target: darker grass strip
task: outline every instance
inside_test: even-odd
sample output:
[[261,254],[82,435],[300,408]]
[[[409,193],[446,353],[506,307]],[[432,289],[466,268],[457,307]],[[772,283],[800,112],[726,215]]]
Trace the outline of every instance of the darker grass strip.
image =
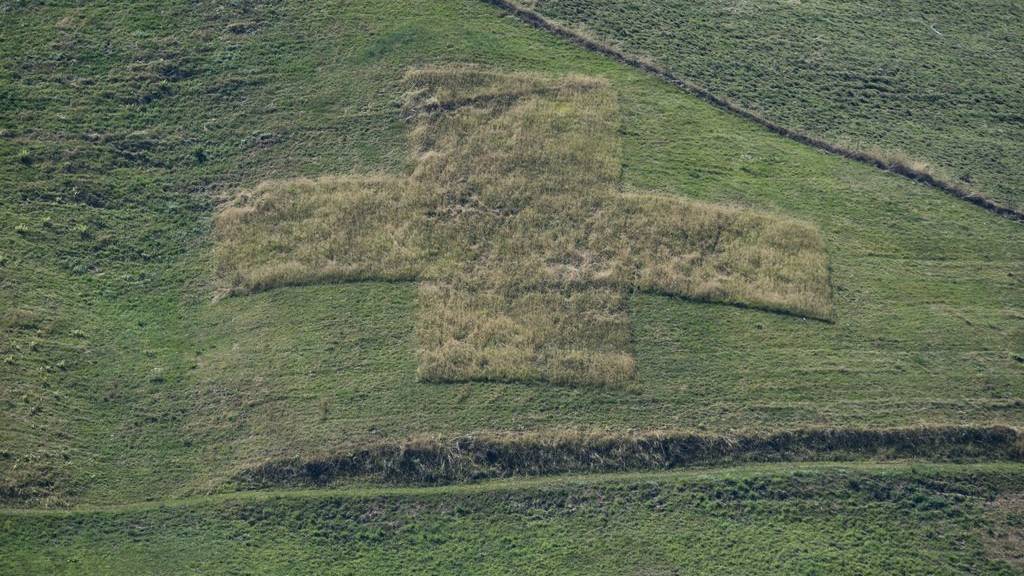
[[652,470],[745,463],[849,461],[863,459],[891,460],[913,458],[936,462],[1024,461],[1024,436],[1013,427],[993,426],[989,427],[928,427],[873,430],[832,429],[807,429],[773,433],[730,436],[705,435],[687,432],[607,433],[564,431],[482,436],[412,438],[402,442],[383,443],[350,452],[310,458],[297,457],[268,461],[240,472],[232,480],[241,489],[278,487],[325,486],[344,478],[413,485],[447,484],[493,478],[552,474]]
[[955,182],[941,178],[929,172],[915,168],[900,160],[890,160],[876,154],[843,146],[779,124],[724,97],[714,94],[704,87],[677,75],[665,68],[645,59],[624,52],[607,44],[586,36],[575,30],[549,19],[535,11],[521,6],[508,0],[483,0],[517,17],[527,23],[566,39],[586,49],[612,58],[620,62],[647,72],[713,105],[757,124],[778,135],[815,148],[888,171],[939,189],[991,212],[1024,224],[1024,212],[998,203],[980,193],[970,190]]

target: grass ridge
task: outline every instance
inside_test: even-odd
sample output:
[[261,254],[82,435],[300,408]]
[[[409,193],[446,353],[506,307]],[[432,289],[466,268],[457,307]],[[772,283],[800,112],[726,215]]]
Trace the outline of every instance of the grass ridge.
[[107,504],[80,504],[68,506],[36,507],[0,507],[0,516],[28,518],[39,517],[66,517],[96,514],[115,514],[229,503],[251,503],[326,499],[349,500],[364,500],[382,498],[418,498],[445,497],[484,494],[513,494],[562,487],[583,486],[596,487],[619,484],[656,483],[711,483],[736,479],[822,475],[850,472],[889,477],[912,474],[921,476],[955,474],[958,470],[985,472],[1018,469],[1015,462],[921,462],[913,460],[903,460],[883,463],[863,460],[834,462],[780,462],[748,463],[723,467],[659,470],[617,471],[593,473],[485,479],[472,483],[417,485],[376,484],[302,488],[275,488],[230,492],[205,493]]
[[783,137],[820,150],[879,168],[936,188],[991,212],[1017,222],[1024,223],[1024,211],[1000,204],[979,192],[968,189],[950,180],[941,177],[918,163],[899,155],[888,155],[883,152],[856,149],[833,142],[784,126],[717,94],[694,82],[681,77],[647,59],[627,53],[510,0],[483,0],[531,25],[566,39],[586,49],[612,58],[622,63],[647,72],[719,108],[739,116]]
[[763,434],[711,435],[685,431],[612,432],[572,430],[454,437],[432,436],[412,437],[400,443],[388,442],[343,453],[269,460],[236,473],[233,480],[241,490],[285,486],[324,486],[343,478],[363,478],[402,484],[441,484],[524,475],[529,476],[564,473],[649,470],[755,462],[775,462],[838,461],[864,459],[921,458],[934,461],[1024,461],[1024,434],[1007,425],[926,427],[869,429],[808,428]]

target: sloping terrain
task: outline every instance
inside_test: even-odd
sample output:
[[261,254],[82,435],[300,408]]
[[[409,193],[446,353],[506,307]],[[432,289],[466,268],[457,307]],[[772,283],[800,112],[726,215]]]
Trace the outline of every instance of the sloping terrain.
[[1006,505],[1024,486],[1019,466],[795,467],[791,465],[728,471],[596,476],[477,484],[452,488],[410,488],[251,494],[233,498],[200,498],[165,506],[141,505],[89,511],[23,513],[0,527],[5,548],[0,567],[5,574],[179,574],[183,573],[338,574],[709,574],[1013,574],[1013,544],[1020,535],[1020,512]]
[[[522,475],[733,463],[767,460],[970,460],[976,464],[882,464],[806,465],[808,483],[826,487],[850,473],[884,492],[921,481],[922,497],[897,490],[888,499],[808,490],[810,509],[754,494],[720,512],[721,530],[694,533],[736,571],[939,572],[1009,570],[996,536],[1013,532],[986,505],[1013,501],[1020,490],[1020,428],[1024,414],[1024,227],[922,185],[787,141],[639,72],[536,30],[477,0],[426,2],[93,3],[77,6],[5,4],[0,49],[0,184],[0,497],[4,506],[0,542],[5,572],[50,573],[77,554],[81,572],[286,571],[332,565],[339,571],[384,571],[417,558],[426,573],[481,563],[481,543],[506,537],[529,550],[519,560],[547,571],[567,570],[601,534],[616,533],[592,556],[596,572],[670,573],[694,549],[676,528],[696,521],[704,504],[681,502],[666,516],[631,483],[578,513],[559,496],[579,485],[553,476],[515,496]],[[406,101],[408,70],[465,63],[513,74],[601,78],[617,106],[621,193],[654,194],[674,205],[712,205],[806,223],[819,230],[829,262],[830,322],[650,293],[623,295],[636,382],[626,387],[565,386],[539,380],[431,382],[417,377],[417,317],[423,305],[414,282],[382,281],[282,287],[224,298],[213,230],[217,208],[269,181],[359,173],[400,180],[413,174]],[[441,487],[398,495],[378,483],[437,483],[515,475],[467,498],[465,519],[451,508],[473,488]],[[282,489],[329,483],[343,491],[369,484],[369,500]],[[786,466],[720,472],[773,482]],[[242,489],[277,489],[250,514]],[[369,461],[368,472],[319,478],[318,469],[337,469]],[[657,480],[688,498],[691,485],[673,471]],[[448,532],[474,543],[457,550],[432,545]],[[633,451],[637,446],[681,449],[679,460]],[[380,519],[367,535],[337,528],[341,523]],[[822,533],[842,534],[849,556],[837,557]],[[558,507],[539,533],[529,510]],[[453,446],[472,456],[462,474],[443,468],[462,457]],[[719,476],[696,492],[733,489]],[[575,550],[551,546],[589,534]],[[408,555],[389,556],[381,538]],[[913,466],[926,466],[928,481],[916,479]],[[496,555],[494,573],[513,569]],[[439,549],[463,564],[444,565]],[[767,533],[777,547],[756,545]],[[195,557],[179,553],[202,542]]]
[[1000,0],[966,3],[945,0],[844,2],[829,0],[739,2],[708,0],[681,3],[664,0],[538,0],[518,3],[626,51],[657,62],[677,74],[772,121],[840,145],[912,165],[1021,211],[1024,207],[1024,176],[1019,159],[1024,155],[1024,99],[1024,57],[1019,47],[1024,43],[1024,11],[1018,2]]

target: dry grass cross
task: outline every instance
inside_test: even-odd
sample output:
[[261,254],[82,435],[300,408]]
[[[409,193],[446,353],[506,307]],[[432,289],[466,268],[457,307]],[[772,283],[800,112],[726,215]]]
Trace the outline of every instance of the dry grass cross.
[[289,285],[374,279],[419,281],[418,344],[419,378],[433,381],[518,380],[600,385],[631,383],[635,380],[627,297],[638,290],[823,318],[831,314],[827,259],[819,232],[813,226],[784,217],[658,195],[626,193],[621,189],[617,99],[613,90],[601,79],[573,76],[556,79],[526,74],[505,74],[471,66],[418,69],[408,72],[405,111],[410,119],[415,168],[411,176],[365,175],[268,181],[220,210],[216,220],[216,253],[221,277],[233,294]]

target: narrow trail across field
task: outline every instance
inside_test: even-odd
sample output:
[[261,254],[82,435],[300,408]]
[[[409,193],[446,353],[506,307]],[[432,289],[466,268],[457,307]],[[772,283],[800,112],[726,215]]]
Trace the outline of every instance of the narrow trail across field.
[[1016,469],[1016,464],[1003,462],[963,463],[936,463],[914,459],[879,461],[795,463],[791,462],[747,464],[742,466],[716,467],[655,471],[640,471],[559,475],[494,479],[477,482],[438,486],[363,485],[316,489],[282,489],[252,490],[99,505],[85,504],[64,508],[28,508],[0,507],[0,516],[61,516],[98,513],[111,514],[135,512],[167,508],[199,507],[220,502],[261,502],[279,499],[339,499],[362,500],[382,498],[409,498],[414,499],[496,493],[508,494],[555,487],[596,487],[616,483],[737,480],[769,476],[782,476],[834,472],[854,472],[866,474],[896,474],[916,472],[944,474],[959,471],[980,473]]
[[914,181],[934,187],[991,212],[1024,224],[1024,211],[997,203],[983,195],[968,189],[954,182],[908,164],[901,160],[891,160],[874,153],[850,148],[779,124],[726,98],[711,92],[706,88],[690,80],[681,77],[647,59],[630,54],[594,39],[548,18],[535,11],[508,0],[482,0],[513,15],[526,23],[564,38],[586,49],[612,58],[622,63],[647,72],[719,108],[739,116],[781,136],[826,152],[837,155],[903,176]]

